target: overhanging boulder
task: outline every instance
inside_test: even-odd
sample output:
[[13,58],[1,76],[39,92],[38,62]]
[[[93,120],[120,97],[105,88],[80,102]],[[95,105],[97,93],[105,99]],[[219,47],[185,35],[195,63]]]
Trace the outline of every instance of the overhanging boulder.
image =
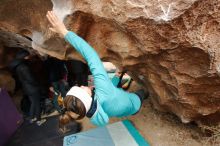
[[82,58],[76,53],[72,47],[57,35],[49,31],[49,25],[45,16],[47,11],[53,9],[60,19],[64,21],[69,30],[73,30],[91,44],[98,52],[102,60],[112,62],[119,67],[129,71],[130,75],[138,82],[150,90],[151,96],[151,100],[156,108],[176,114],[185,123],[192,121],[208,120],[212,122],[220,119],[220,79],[219,75],[220,69],[220,24],[220,2],[216,0],[209,1],[205,0],[177,0],[174,2],[171,0],[153,0],[149,1],[129,0],[125,1],[117,0],[65,0],[61,1],[57,0],[47,1],[42,0],[24,1],[8,0],[10,1],[0,1],[0,39],[4,47],[13,44],[20,47],[33,48],[39,51],[41,55],[47,54],[61,59]]

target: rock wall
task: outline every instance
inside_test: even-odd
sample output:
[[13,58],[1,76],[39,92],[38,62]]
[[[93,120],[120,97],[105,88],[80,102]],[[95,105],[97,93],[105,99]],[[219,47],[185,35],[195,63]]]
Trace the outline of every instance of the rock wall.
[[4,0],[0,2],[0,39],[4,47],[11,45],[29,48],[33,47],[34,49],[39,51],[41,55],[47,54],[62,59],[81,58],[70,45],[48,30],[49,25],[45,16],[47,11],[53,9],[60,19],[64,21],[69,30],[74,31],[89,42],[97,51],[103,61],[111,61],[119,67],[127,70],[132,77],[150,91],[151,95],[151,100],[156,108],[163,111],[167,111],[175,114],[185,123],[192,121],[205,121],[212,122],[220,120],[220,79],[219,75],[220,69],[220,53],[219,49],[220,45],[220,0],[177,0],[174,2],[171,0],[131,0],[124,1],[120,0],[55,0],[50,1],[40,0],[24,1],[8,0]]
[[15,81],[11,75],[10,72],[4,70],[0,70],[0,88],[4,87],[10,94],[13,94],[15,89]]

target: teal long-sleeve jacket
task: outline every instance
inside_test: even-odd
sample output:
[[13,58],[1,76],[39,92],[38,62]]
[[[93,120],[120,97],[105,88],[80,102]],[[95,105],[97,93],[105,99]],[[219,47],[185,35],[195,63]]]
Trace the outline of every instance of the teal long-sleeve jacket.
[[87,62],[91,72],[94,78],[95,91],[95,95],[94,97],[96,101],[97,99],[97,108],[90,120],[94,125],[98,126],[102,126],[107,124],[109,120],[110,117],[120,117],[127,116],[131,115],[135,113],[140,109],[141,103],[140,99],[139,98],[136,94],[127,92],[119,88],[115,87],[109,78],[106,71],[105,70],[103,64],[95,50],[84,40],[73,32],[69,31],[65,36],[65,40],[71,44],[83,57]]

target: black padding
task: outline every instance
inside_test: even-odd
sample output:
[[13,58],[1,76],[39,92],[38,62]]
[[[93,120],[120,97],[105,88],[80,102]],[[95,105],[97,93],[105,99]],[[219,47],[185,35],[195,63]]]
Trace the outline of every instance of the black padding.
[[23,123],[23,124],[16,132],[11,138],[8,143],[7,146],[62,146],[63,144],[63,140],[64,136],[76,133],[80,131],[81,129],[81,127],[79,123],[76,123],[74,122],[67,127],[71,129],[72,130],[64,134],[61,134],[58,129],[58,117],[56,116],[57,117],[52,117],[47,119],[46,123],[40,126],[38,126],[34,123],[35,124],[29,124],[29,122],[27,121]]

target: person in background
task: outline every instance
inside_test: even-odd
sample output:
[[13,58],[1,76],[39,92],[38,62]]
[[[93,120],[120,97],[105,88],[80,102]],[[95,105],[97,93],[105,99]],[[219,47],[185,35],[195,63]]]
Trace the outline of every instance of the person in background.
[[59,104],[58,105],[58,100],[59,96],[64,97],[65,97],[66,93],[68,89],[67,76],[68,72],[65,64],[64,61],[56,59],[57,58],[49,57],[45,62],[48,74],[49,82],[50,87],[49,88],[50,92],[52,92],[53,100],[53,104],[57,111],[60,112],[61,112],[61,108]]
[[138,91],[134,93],[130,93],[118,88],[112,83],[107,74],[104,68],[103,64],[95,50],[84,40],[76,34],[74,32],[68,31],[62,21],[60,21],[57,17],[52,11],[48,11],[47,16],[49,21],[52,26],[50,30],[57,33],[61,36],[75,48],[83,57],[86,61],[94,78],[94,85],[95,89],[93,91],[91,88],[84,86],[74,86],[68,91],[64,100],[64,104],[63,115],[60,116],[60,125],[64,125],[73,120],[79,120],[85,117],[90,118],[90,122],[95,125],[100,126],[106,125],[109,121],[109,117],[122,117],[136,114],[140,110],[143,100],[146,99],[145,93],[143,89]]
[[46,106],[46,102],[47,104],[49,100],[50,102],[48,91],[49,85],[48,80],[48,76],[46,68],[44,64],[44,62],[39,54],[38,54],[34,52],[33,57],[32,55],[30,62],[29,60],[29,65],[30,69],[33,74],[33,75],[38,82],[41,88],[41,92],[42,94],[45,98],[46,99],[41,99],[41,104],[42,112],[43,114],[47,114],[50,112],[46,109],[48,109]]
[[42,97],[41,88],[37,81],[33,75],[28,65],[28,61],[27,61],[30,57],[30,56],[29,52],[25,50],[21,50],[16,54],[16,58],[11,62],[9,66],[13,72],[15,72],[16,75],[18,79],[21,83],[23,92],[29,99],[31,101],[30,112],[30,123],[32,123],[37,122],[35,123],[39,126],[46,122],[46,119],[41,119],[41,108],[40,101]]
[[88,86],[88,65],[82,62],[82,61],[71,59],[73,60],[69,60],[67,61],[68,75],[68,82],[70,87],[74,86],[75,85],[80,86],[84,85],[82,86]]

